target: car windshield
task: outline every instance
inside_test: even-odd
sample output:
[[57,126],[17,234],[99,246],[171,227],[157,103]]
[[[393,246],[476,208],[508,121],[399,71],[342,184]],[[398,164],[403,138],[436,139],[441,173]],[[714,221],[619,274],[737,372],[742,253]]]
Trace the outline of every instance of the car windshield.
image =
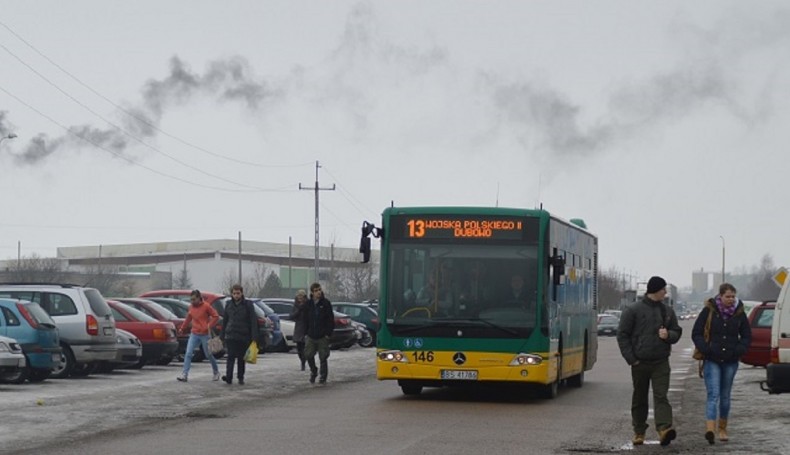
[[56,324],[51,318],[43,309],[38,303],[30,303],[24,304],[25,307],[36,322],[43,325],[47,325],[56,326]]
[[117,305],[127,313],[135,320],[141,322],[157,322],[156,319],[133,307],[129,305],[125,304],[121,302],[117,302]]
[[178,300],[172,299],[165,300],[155,299],[150,299],[153,301],[170,310],[179,318],[185,318],[188,314],[188,304],[185,305],[184,302]]

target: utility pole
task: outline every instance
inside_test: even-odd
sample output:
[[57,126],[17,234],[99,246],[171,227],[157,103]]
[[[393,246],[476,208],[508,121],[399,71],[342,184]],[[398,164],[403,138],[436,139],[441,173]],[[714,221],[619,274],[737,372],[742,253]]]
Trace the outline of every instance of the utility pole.
[[238,252],[239,250],[238,259],[238,284],[241,285],[242,283],[242,234],[240,230],[238,233]]
[[314,187],[312,188],[299,184],[299,190],[314,190],[315,210],[315,250],[314,267],[315,281],[318,281],[319,277],[319,191],[323,190],[334,191],[335,189],[335,184],[333,184],[331,188],[319,188],[319,177],[318,175],[320,166],[319,161],[316,161],[315,182]]

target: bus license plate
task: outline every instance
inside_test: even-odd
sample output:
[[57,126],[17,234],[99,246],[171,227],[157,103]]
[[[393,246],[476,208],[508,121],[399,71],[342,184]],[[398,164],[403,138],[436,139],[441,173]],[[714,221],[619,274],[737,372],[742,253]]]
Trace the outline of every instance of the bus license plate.
[[454,380],[478,380],[478,371],[474,370],[441,370],[441,379]]

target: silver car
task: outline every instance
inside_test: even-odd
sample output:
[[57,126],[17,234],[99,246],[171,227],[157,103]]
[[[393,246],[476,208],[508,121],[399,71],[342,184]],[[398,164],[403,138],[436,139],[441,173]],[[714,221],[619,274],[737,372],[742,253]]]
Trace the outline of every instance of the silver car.
[[63,349],[60,363],[53,368],[51,378],[64,378],[70,375],[85,376],[94,371],[100,362],[114,360],[117,356],[115,324],[110,308],[98,290],[78,286],[51,284],[1,284],[0,289],[0,297],[31,301],[39,304],[55,322],[59,330],[60,340]]
[[0,336],[0,377],[4,376],[7,374],[11,375],[17,373],[18,371],[26,366],[26,360],[20,345],[14,339],[3,336]]

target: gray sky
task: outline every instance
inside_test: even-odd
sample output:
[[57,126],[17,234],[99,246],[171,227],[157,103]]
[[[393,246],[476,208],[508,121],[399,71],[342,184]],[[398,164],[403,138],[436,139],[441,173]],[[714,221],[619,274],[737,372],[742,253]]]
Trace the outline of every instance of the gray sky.
[[693,269],[719,270],[724,236],[728,268],[756,265],[765,253],[772,254],[777,265],[790,265],[790,244],[785,240],[790,218],[781,207],[790,160],[785,150],[790,139],[790,8],[783,2],[655,2],[303,1],[38,2],[0,1],[0,133],[20,136],[0,144],[2,206],[0,258],[16,257],[18,240],[24,254],[54,255],[56,247],[67,246],[236,237],[240,229],[244,239],[313,244],[313,193],[296,189],[299,183],[313,186],[315,160],[322,162],[320,185],[339,188],[321,193],[321,243],[356,247],[362,220],[377,221],[387,205],[491,205],[545,208],[564,218],[583,218],[600,239],[600,264],[646,277],[656,273],[680,285],[689,285]]

